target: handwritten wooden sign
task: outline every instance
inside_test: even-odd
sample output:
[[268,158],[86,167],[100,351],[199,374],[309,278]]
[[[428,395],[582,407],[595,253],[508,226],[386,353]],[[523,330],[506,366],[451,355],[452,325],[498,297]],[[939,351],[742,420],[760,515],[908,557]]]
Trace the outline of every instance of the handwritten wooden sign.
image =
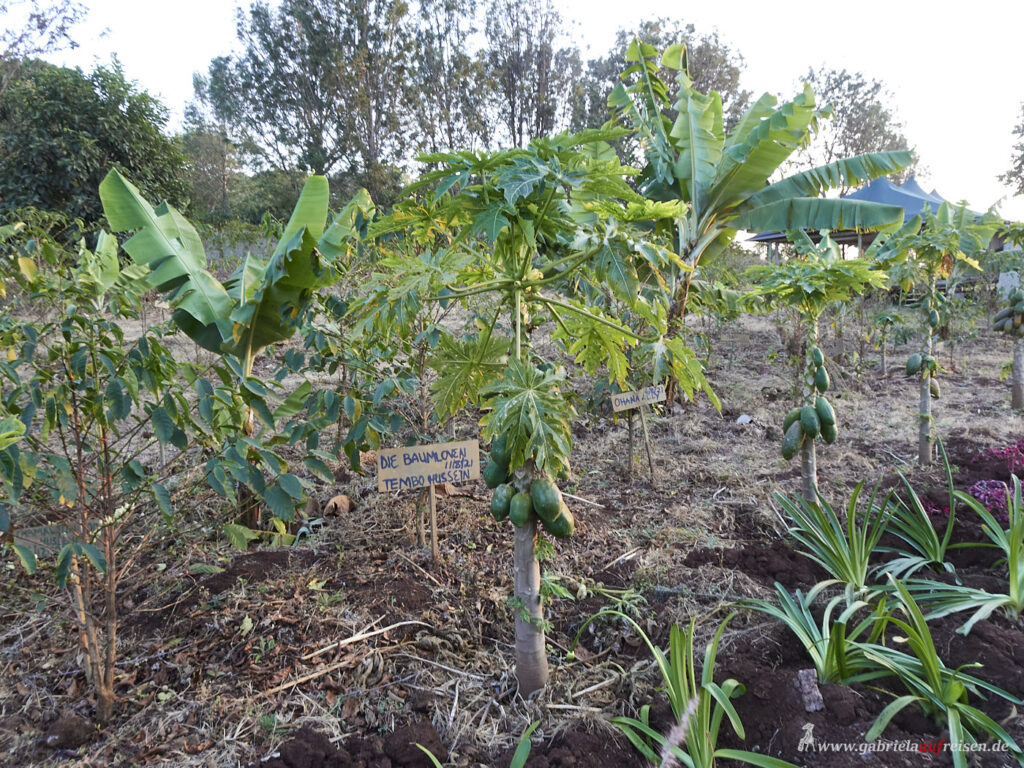
[[[14,531],[15,543],[30,549],[37,558],[44,558],[58,554],[63,547],[70,542],[80,540],[79,535],[63,524],[51,524],[27,528],[18,529]],[[95,531],[99,526],[99,521],[90,520],[90,530]]]
[[421,488],[439,484],[465,482],[480,478],[479,443],[475,439],[440,444],[422,445],[380,450],[377,457],[378,491],[395,491]]
[[653,385],[637,391],[612,394],[612,403],[613,411],[618,412],[633,409],[645,404],[666,401],[666,389],[664,385]]

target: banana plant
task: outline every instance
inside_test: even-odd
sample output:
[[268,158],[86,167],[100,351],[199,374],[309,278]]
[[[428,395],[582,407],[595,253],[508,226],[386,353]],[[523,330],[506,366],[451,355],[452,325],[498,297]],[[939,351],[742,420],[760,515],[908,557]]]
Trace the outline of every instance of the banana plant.
[[[682,44],[669,45],[660,57],[655,47],[634,39],[625,54],[628,65],[608,101],[617,118],[641,136],[646,162],[638,183],[641,193],[656,201],[683,201],[685,212],[662,220],[658,225],[670,227],[681,265],[671,265],[667,274],[671,295],[668,338],[681,334],[692,284],[701,263],[722,253],[739,231],[832,230],[880,230],[897,228],[903,221],[902,207],[851,200],[819,197],[827,190],[855,185],[902,170],[912,162],[912,154],[905,151],[872,153],[844,159],[770,182],[791,154],[804,146],[827,113],[816,106],[813,91],[808,85],[794,99],[779,106],[776,96],[764,94],[748,109],[728,135],[724,131],[721,96],[715,91],[704,95],[695,89],[687,71],[686,47]],[[658,73],[661,66],[677,72],[674,98]]]
[[563,369],[541,358],[530,340],[536,329],[548,323],[557,342],[587,370],[605,369],[614,381],[626,382],[626,350],[645,340],[572,289],[584,271],[607,284],[617,297],[633,306],[640,300],[639,269],[663,269],[678,256],[663,248],[645,243],[627,220],[627,204],[644,202],[624,180],[628,173],[607,143],[626,134],[615,129],[533,140],[527,148],[483,153],[462,152],[427,155],[420,159],[438,168],[424,175],[409,192],[423,191],[433,202],[420,208],[409,207],[375,226],[378,231],[430,231],[436,220],[453,224],[452,237],[436,237],[433,259],[397,273],[388,281],[395,296],[422,291],[427,271],[440,289],[428,300],[466,305],[472,319],[466,328],[441,333],[430,364],[439,373],[430,390],[439,419],[469,408],[482,408],[483,439],[491,441],[490,460],[482,475],[494,492],[490,511],[498,521],[510,518],[514,525],[514,584],[516,673],[522,695],[529,695],[545,686],[548,673],[537,544],[540,526],[555,538],[571,535],[576,523],[553,479],[569,472],[572,409]]
[[[147,286],[163,294],[173,310],[172,321],[199,346],[219,355],[231,373],[239,403],[235,413],[239,441],[234,454],[248,462],[259,447],[251,444],[257,416],[273,429],[274,415],[266,405],[267,387],[251,373],[258,354],[271,344],[289,339],[307,316],[314,292],[334,283],[340,276],[339,266],[352,244],[352,209],[371,205],[367,194],[362,190],[348,207],[328,225],[328,179],[314,175],[306,181],[295,208],[272,254],[264,260],[250,253],[236,272],[222,284],[209,270],[203,246],[195,228],[166,201],[154,209],[117,170],[111,171],[100,185],[100,196],[109,225],[117,233],[133,232],[122,247],[129,256],[146,270],[142,279]],[[287,512],[289,498],[297,506],[305,493],[295,476],[284,472],[270,489],[250,471],[253,481],[241,502],[244,523],[255,528],[259,523],[259,506],[248,493],[272,496],[275,511]]]
[[894,233],[884,233],[874,241],[864,254],[889,272],[891,282],[898,285],[906,292],[917,286],[924,292],[918,308],[922,329],[920,351],[911,355],[906,364],[906,375],[918,377],[920,408],[918,422],[918,463],[924,467],[933,461],[932,400],[940,397],[941,389],[938,381],[939,365],[934,355],[934,335],[949,312],[944,292],[940,288],[940,280],[944,281],[948,289],[958,273],[966,269],[980,270],[976,257],[986,249],[998,226],[998,219],[989,214],[978,218],[963,206],[953,206],[945,202],[935,214],[927,210],[923,216],[916,216]]
[[771,304],[789,307],[799,313],[805,329],[804,358],[800,379],[801,402],[787,414],[783,422],[782,456],[788,461],[799,451],[801,458],[801,490],[803,498],[810,504],[818,503],[816,450],[815,441],[820,439],[827,444],[835,443],[838,433],[835,411],[825,396],[830,384],[825,358],[819,346],[819,318],[828,307],[886,283],[887,275],[871,262],[863,259],[843,260],[838,247],[825,231],[817,245],[803,230],[791,230],[786,235],[796,248],[797,256],[783,263],[759,265],[748,270],[747,275],[758,287],[754,291]]

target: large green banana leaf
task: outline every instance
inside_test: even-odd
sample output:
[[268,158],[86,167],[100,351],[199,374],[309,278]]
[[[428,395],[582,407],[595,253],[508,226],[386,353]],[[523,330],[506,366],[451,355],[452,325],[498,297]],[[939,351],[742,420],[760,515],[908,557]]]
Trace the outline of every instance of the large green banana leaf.
[[738,208],[743,211],[781,200],[799,197],[814,197],[827,190],[844,186],[853,187],[900,170],[914,162],[911,151],[899,150],[864,154],[843,159],[790,176],[767,186],[751,195]]
[[875,231],[874,230],[895,230],[903,223],[904,209],[899,206],[840,199],[812,198],[795,198],[774,202],[743,213],[730,222],[731,226],[750,231],[780,231],[796,229]]
[[207,262],[201,241],[193,226],[170,205],[163,203],[155,209],[143,199],[137,188],[129,182],[117,170],[111,170],[101,184],[99,190],[102,204],[110,226],[116,232],[135,231],[134,235],[123,244],[123,248],[137,263],[148,267],[147,284],[165,294],[174,311],[174,320],[199,346],[219,352],[224,339],[231,338],[229,315],[232,309],[232,301],[224,287],[207,269]]
[[[813,93],[806,83],[804,91],[791,101],[781,106],[751,128],[744,141],[732,144],[723,155],[708,197],[708,209],[719,209],[735,205],[762,188],[786,159],[803,144],[818,114]],[[703,216],[704,212],[699,210],[698,215]]]
[[237,272],[226,283],[227,290],[236,305],[230,316],[233,331],[221,350],[235,355],[249,366],[257,353],[270,344],[287,339],[294,333],[315,289],[325,286],[336,279],[336,271],[322,261],[317,244],[326,227],[329,198],[328,180],[321,176],[312,176],[307,180],[291,217],[273,254],[265,260],[249,254]]

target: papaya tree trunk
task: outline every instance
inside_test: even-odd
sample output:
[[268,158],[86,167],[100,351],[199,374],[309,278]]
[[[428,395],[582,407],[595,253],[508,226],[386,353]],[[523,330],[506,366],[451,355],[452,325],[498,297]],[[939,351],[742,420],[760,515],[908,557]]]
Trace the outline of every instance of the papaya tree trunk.
[[1024,410],[1024,338],[1017,337],[1014,341],[1012,376],[1011,405],[1013,410]]
[[[804,367],[802,381],[802,389],[801,406],[809,406],[814,409],[816,390],[814,376],[816,368],[813,358],[813,350],[818,346],[818,326],[817,317],[807,320],[807,328]],[[805,435],[800,449],[801,463],[801,494],[808,503],[817,503],[817,473],[815,440]]]
[[[522,526],[514,526],[514,559],[515,637],[516,676],[519,684],[519,691],[525,697],[543,688],[548,680],[548,668],[545,645],[544,618],[540,592],[540,566],[536,556],[535,543],[537,534],[536,521],[532,519]],[[523,360],[522,338],[522,295],[520,291],[515,291],[515,354],[518,360]],[[517,471],[528,477],[532,472],[534,463],[530,459],[525,466]]]
[[[919,465],[926,466],[932,462],[932,444],[931,425],[932,419],[931,406],[930,375],[928,365],[923,362],[920,378],[920,406],[918,444],[918,457]],[[932,329],[926,320],[925,325],[925,338],[922,350],[922,361],[926,360],[931,357],[933,349],[933,338]]]
[[525,697],[543,688],[548,680],[548,667],[543,626],[544,619],[540,593],[540,568],[534,549],[536,534],[536,523],[532,520],[525,525],[514,527],[514,590],[516,611],[515,622],[515,643],[516,673],[520,693]]

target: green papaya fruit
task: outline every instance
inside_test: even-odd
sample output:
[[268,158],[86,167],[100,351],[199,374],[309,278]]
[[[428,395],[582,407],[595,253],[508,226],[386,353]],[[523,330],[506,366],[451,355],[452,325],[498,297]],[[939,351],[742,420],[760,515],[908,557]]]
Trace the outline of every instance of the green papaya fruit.
[[488,488],[493,489],[508,481],[508,473],[507,466],[503,467],[491,458],[488,462],[483,471],[482,476]]
[[556,515],[549,521],[542,520],[542,524],[545,530],[553,536],[557,538],[565,538],[572,535],[574,531],[574,517],[566,504],[562,503]]
[[938,382],[935,378],[929,378],[929,387],[930,393],[932,398],[939,399],[941,396],[941,390],[940,386]]
[[1024,291],[1018,288],[1012,291],[1009,296],[1009,301],[1014,304],[1020,301],[1024,300]]
[[816,398],[815,408],[823,433],[825,425],[835,425],[835,414],[833,408],[824,396],[820,396]]
[[828,391],[830,384],[830,377],[824,366],[817,368],[814,375],[814,383],[817,391],[823,394]]
[[994,317],[993,322],[994,325],[1005,319],[1015,312],[1013,307],[1006,307],[998,312]]
[[794,421],[786,431],[782,445],[782,455],[785,460],[790,460],[794,457],[801,446],[805,436],[799,421]]
[[838,433],[836,424],[824,424],[823,422],[821,429],[821,437],[825,443],[831,445],[836,441]]
[[934,309],[929,311],[928,318],[928,322],[929,326],[933,328],[937,328],[939,324],[940,320],[938,312]]
[[550,478],[542,477],[533,480],[530,487],[530,495],[533,508],[539,518],[544,522],[554,518],[558,513],[563,502],[561,493],[554,482]]
[[514,495],[510,501],[509,518],[515,526],[522,526],[527,524],[531,517],[532,511],[532,502],[529,494],[524,492],[519,492]]
[[915,375],[920,372],[923,362],[921,354],[915,353],[908,358],[906,366],[906,375],[911,376]]
[[491,513],[495,520],[499,522],[505,519],[509,513],[511,500],[515,494],[515,490],[512,485],[506,483],[498,486],[493,491],[490,509]]
[[502,433],[492,443],[490,451],[491,459],[507,469],[509,464],[510,457],[507,444],[507,434]]
[[824,364],[824,356],[821,350],[816,345],[811,351],[812,360],[815,366],[820,367]]
[[812,439],[816,438],[820,431],[820,424],[815,407],[810,405],[806,405],[801,408],[800,425],[805,435]]
[[801,414],[801,407],[796,407],[789,411],[785,417],[783,423],[783,432],[785,433],[793,423],[799,419]]

